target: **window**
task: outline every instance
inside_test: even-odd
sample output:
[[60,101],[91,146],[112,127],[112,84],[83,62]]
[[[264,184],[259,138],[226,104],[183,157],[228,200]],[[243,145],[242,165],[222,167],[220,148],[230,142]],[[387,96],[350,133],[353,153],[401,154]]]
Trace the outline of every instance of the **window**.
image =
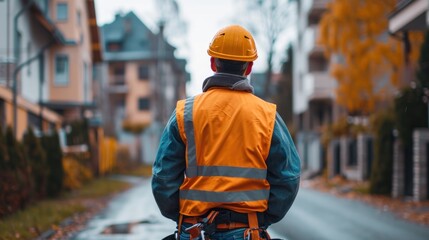
[[57,6],[57,20],[64,21],[66,21],[68,18],[68,7],[67,3],[58,3]]
[[[27,59],[30,59],[31,57],[31,42],[28,42],[27,47]],[[28,64],[27,69],[27,75],[30,76],[31,74],[31,64]]]
[[81,26],[81,13],[78,9],[77,14],[77,22],[78,26]]
[[310,14],[308,17],[308,24],[311,25],[315,25],[319,24],[319,23],[321,19],[321,15],[319,14]]
[[141,40],[140,43],[140,47],[144,48],[148,48],[149,46],[149,41],[145,39],[143,40]]
[[36,132],[41,130],[40,128],[41,124],[40,117],[33,113],[29,112],[27,114],[27,121],[30,127],[32,127]]
[[144,98],[139,98],[138,103],[139,110],[149,110],[150,108],[150,99],[146,97]]
[[125,108],[125,99],[123,98],[119,99],[115,102],[115,104],[117,108],[121,108],[121,109]]
[[83,66],[83,72],[84,76],[83,77],[84,83],[83,87],[84,93],[84,101],[87,102],[89,101],[90,88],[90,84],[88,76],[88,67],[87,63],[84,63]]
[[116,67],[114,70],[114,75],[119,77],[123,77],[125,74],[125,70],[124,66],[119,66],[121,67]]
[[57,55],[55,61],[55,81],[54,79],[55,84],[60,85],[67,85],[69,81],[69,63],[68,56],[64,55]]
[[309,70],[310,72],[317,71],[327,71],[328,67],[328,62],[324,56],[325,55],[314,55],[309,57]]
[[140,65],[138,71],[140,81],[141,80],[145,80],[149,79],[149,67],[146,65]]
[[4,63],[0,62],[0,84],[5,84],[6,82],[6,78],[7,72],[6,74],[7,70],[6,70],[8,67],[8,63]]
[[118,42],[109,42],[108,44],[107,42],[107,47],[108,51],[114,52],[122,50],[121,49],[121,44]]

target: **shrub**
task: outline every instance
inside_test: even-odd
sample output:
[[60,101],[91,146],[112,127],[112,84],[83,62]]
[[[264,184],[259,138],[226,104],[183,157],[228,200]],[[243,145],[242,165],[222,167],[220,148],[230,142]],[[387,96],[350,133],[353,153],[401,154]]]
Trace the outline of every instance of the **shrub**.
[[136,165],[135,161],[132,161],[132,158],[130,152],[129,147],[125,145],[119,145],[117,151],[117,162],[115,167],[115,171],[119,173],[123,173],[128,171],[136,166]]
[[394,136],[393,138],[394,120],[392,110],[387,110],[377,113],[371,120],[374,134],[375,138],[374,145],[374,160],[372,165],[372,169],[370,179],[370,193],[375,194],[382,194],[389,195],[391,192],[392,183],[393,159],[393,148]]
[[8,155],[10,160],[6,162],[6,168],[0,173],[0,215],[5,215],[16,211],[25,207],[30,199],[30,180],[29,178],[31,170],[27,164],[23,150],[23,147],[16,140],[12,128],[8,126],[5,137],[5,145],[7,150],[5,156]]
[[10,161],[8,152],[5,139],[2,128],[0,127],[0,165],[0,172],[5,171],[9,168],[10,163],[8,162]]
[[42,145],[46,153],[46,157],[48,166],[48,178],[47,187],[46,191],[48,196],[52,197],[56,196],[61,192],[63,185],[63,178],[64,176],[62,160],[63,156],[60,144],[58,133],[56,131],[51,135],[47,135],[42,138]]
[[399,136],[404,144],[404,147],[408,148],[412,147],[412,135],[415,128],[423,127],[427,127],[427,106],[423,103],[422,98],[423,94],[422,89],[418,88],[407,88],[402,90],[399,97],[395,99],[395,116],[396,126],[399,132]]
[[9,153],[7,149],[5,137],[3,133],[3,130],[0,126],[0,217],[4,216],[11,211],[11,207],[9,206],[10,200],[8,199],[10,196],[10,191],[11,183],[14,183],[14,179],[12,176],[10,169],[10,164]]
[[31,127],[30,127],[24,137],[23,141],[25,149],[25,153],[28,159],[28,161],[32,171],[31,172],[33,183],[33,192],[36,198],[44,198],[46,190],[46,185],[48,173],[48,166],[46,160],[46,154],[40,143],[39,139],[35,136],[33,131]]
[[77,189],[79,188],[85,183],[92,179],[93,177],[92,173],[89,168],[88,168],[83,165],[75,158],[72,156],[68,155],[63,158],[64,176],[63,183],[64,189],[69,190]]
[[14,135],[12,127],[8,127],[6,131],[5,140],[10,161],[9,162],[9,169],[15,170],[19,168],[21,168],[25,166],[25,157],[22,151],[20,151],[20,147]]

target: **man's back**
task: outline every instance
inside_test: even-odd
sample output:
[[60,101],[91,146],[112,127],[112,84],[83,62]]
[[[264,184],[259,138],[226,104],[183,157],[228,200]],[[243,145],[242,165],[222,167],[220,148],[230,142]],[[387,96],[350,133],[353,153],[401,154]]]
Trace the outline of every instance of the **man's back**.
[[[275,105],[265,102],[248,92],[214,88],[187,101],[179,101],[176,114],[181,137],[188,145],[195,146],[194,152],[188,148],[187,159],[188,163],[185,180],[181,187],[181,195],[185,200],[181,204],[181,213],[190,216],[199,216],[214,208],[223,208],[241,212],[255,211],[260,212],[266,211],[269,191],[269,185],[266,179],[267,167],[265,160],[268,156],[275,119],[276,112]],[[187,114],[186,107],[190,113],[192,108],[192,114]]]

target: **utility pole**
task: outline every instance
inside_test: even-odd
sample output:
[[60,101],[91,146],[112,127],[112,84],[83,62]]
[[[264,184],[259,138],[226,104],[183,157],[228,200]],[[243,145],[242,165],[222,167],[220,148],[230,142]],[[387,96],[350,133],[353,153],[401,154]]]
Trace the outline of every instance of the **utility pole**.
[[157,76],[155,86],[156,92],[155,90],[156,95],[155,100],[156,111],[156,115],[155,118],[158,123],[163,123],[164,121],[164,102],[163,91],[162,87],[164,87],[164,82],[163,65],[165,52],[164,35],[165,22],[162,18],[159,22],[159,26],[158,41],[156,59],[157,57]]

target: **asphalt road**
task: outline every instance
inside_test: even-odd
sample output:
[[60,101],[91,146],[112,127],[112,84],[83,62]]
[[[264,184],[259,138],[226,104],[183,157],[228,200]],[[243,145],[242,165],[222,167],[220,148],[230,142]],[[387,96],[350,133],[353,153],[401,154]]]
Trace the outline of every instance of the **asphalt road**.
[[280,222],[274,225],[270,228],[289,240],[396,240],[429,240],[429,228],[402,220],[389,212],[382,211],[359,201],[339,198],[332,195],[304,188],[301,188],[296,200],[286,217]]
[[[359,201],[339,198],[329,194],[316,191],[305,188],[301,188],[294,204],[285,219],[269,228],[269,232],[273,238],[278,238],[290,240],[399,240],[429,240],[429,228],[425,227],[399,219],[389,212],[382,211]],[[105,210],[89,222],[84,230],[71,238],[78,240],[142,240],[149,239],[158,240],[171,233],[175,230],[175,223],[163,217],[160,213],[151,193],[150,179],[132,178],[126,178],[135,184],[133,188],[113,199]]]
[[114,198],[108,205],[106,209],[88,223],[85,229],[74,236],[72,240],[144,240],[148,239],[155,240],[159,240],[175,231],[176,224],[172,221],[163,217],[160,213],[153,197],[150,183],[150,179],[146,179],[131,177],[120,177],[124,180],[134,184],[134,187]]

